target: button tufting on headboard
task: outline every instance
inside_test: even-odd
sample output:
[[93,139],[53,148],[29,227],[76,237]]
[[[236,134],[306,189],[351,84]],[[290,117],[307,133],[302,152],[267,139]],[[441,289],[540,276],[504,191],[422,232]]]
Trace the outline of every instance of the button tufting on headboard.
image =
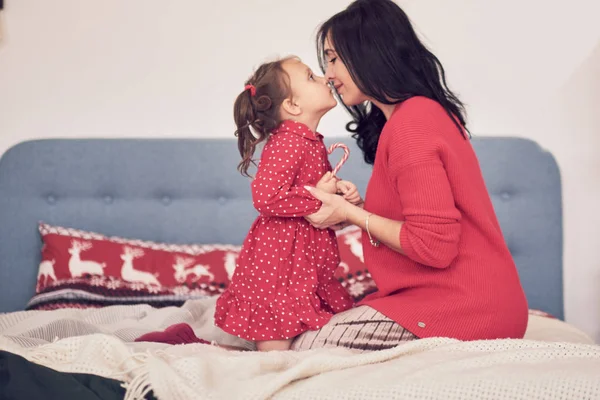
[[108,205],[113,203],[113,197],[109,195],[105,195],[103,201],[104,199],[104,202]]
[[171,204],[172,201],[170,196],[166,195],[162,197],[162,202],[164,205],[168,205]]
[[506,201],[510,200],[512,196],[509,192],[505,191],[501,193],[500,196],[504,201]]

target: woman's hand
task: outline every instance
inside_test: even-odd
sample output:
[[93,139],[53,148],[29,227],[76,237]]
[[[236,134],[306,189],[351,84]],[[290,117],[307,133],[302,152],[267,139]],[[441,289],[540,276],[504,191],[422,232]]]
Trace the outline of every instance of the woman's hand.
[[315,228],[322,229],[330,228],[336,230],[342,228],[346,222],[347,216],[347,207],[352,205],[341,196],[334,194],[327,193],[315,187],[305,186],[305,189],[309,191],[315,198],[321,201],[322,205],[320,209],[315,213],[305,216],[305,219],[311,223]]

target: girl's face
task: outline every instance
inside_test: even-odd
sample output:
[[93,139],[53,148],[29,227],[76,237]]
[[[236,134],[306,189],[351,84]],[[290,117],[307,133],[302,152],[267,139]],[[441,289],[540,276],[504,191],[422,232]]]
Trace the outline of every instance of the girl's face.
[[360,104],[368,100],[367,96],[363,94],[354,82],[349,72],[344,64],[337,54],[328,37],[324,43],[324,51],[327,64],[325,75],[325,79],[333,85],[344,102],[348,106],[352,106]]
[[307,115],[320,117],[337,105],[337,103],[327,82],[323,77],[315,75],[309,67],[297,59],[290,59],[283,64],[283,68],[289,75],[293,101],[297,105],[302,109],[302,113],[306,113]]

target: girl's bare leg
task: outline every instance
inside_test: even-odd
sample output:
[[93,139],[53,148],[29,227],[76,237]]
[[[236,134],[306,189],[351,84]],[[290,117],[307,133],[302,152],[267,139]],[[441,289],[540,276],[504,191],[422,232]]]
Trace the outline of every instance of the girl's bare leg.
[[289,350],[293,339],[286,339],[282,340],[275,340],[257,341],[256,346],[258,351],[282,351]]

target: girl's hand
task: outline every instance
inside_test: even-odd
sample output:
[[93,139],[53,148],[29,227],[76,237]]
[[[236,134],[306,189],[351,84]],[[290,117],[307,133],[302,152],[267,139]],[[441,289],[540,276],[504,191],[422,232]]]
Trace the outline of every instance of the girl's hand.
[[338,192],[342,194],[345,199],[352,204],[359,206],[363,205],[363,199],[362,199],[356,186],[350,181],[341,180],[337,182],[337,188]]
[[320,209],[315,213],[305,216],[305,219],[311,223],[315,228],[322,229],[331,228],[335,230],[341,229],[346,221],[346,207],[351,206],[351,204],[341,196],[334,194],[328,193],[318,188],[314,187],[305,186],[305,189],[309,191],[316,199],[321,201],[322,205]]
[[338,178],[330,172],[326,172],[317,183],[316,186],[319,189],[327,193],[336,194],[338,189],[337,186]]

